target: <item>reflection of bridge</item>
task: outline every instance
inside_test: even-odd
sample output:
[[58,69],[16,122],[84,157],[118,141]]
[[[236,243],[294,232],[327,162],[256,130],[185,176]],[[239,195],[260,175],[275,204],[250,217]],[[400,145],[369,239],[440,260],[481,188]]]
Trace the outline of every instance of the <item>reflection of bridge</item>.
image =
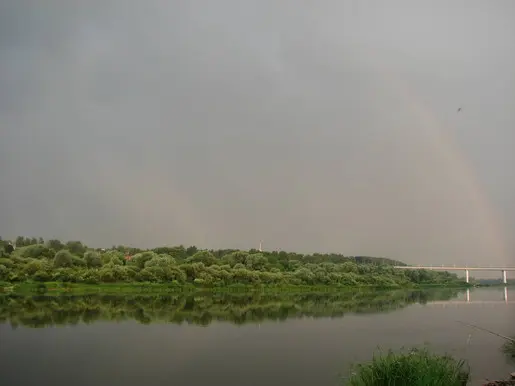
[[442,307],[457,305],[466,305],[475,304],[488,305],[511,304],[515,304],[515,300],[508,300],[508,287],[504,287],[503,296],[503,300],[471,300],[471,293],[470,289],[466,289],[466,300],[437,301],[432,301],[425,303],[427,305],[444,306]]
[[394,266],[395,269],[420,270],[428,270],[451,271],[464,271],[465,273],[466,282],[469,283],[469,271],[500,271],[502,274],[502,279],[504,284],[507,284],[507,271],[515,271],[515,267],[465,267],[447,266],[441,265],[443,266]]

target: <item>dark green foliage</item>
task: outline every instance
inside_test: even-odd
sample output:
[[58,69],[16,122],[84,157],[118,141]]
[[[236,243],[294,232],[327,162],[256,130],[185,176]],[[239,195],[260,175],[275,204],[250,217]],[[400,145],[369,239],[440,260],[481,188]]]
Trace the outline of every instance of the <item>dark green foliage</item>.
[[24,265],[23,270],[23,272],[30,277],[34,276],[37,272],[47,272],[51,270],[51,265],[48,261],[36,259],[30,259],[32,260],[28,262]]
[[154,248],[152,251],[157,254],[160,255],[162,254],[170,256],[179,261],[184,260],[188,257],[188,255],[186,249],[182,246],[178,246],[174,247],[166,247]]
[[360,365],[356,367],[354,373],[350,378],[347,384],[350,386],[466,386],[469,379],[470,372],[465,362],[446,355],[443,356],[429,353],[427,349],[419,350],[415,349],[407,353],[394,353],[390,351],[385,355],[379,355],[374,357],[371,363]]
[[110,250],[100,254],[100,256],[102,264],[107,264],[111,263],[115,265],[123,265],[124,260],[124,256],[123,253],[116,250]]
[[59,240],[51,239],[53,240],[48,240],[47,243],[48,247],[54,249],[56,252],[61,250],[65,248],[65,245]]
[[[391,266],[402,263],[384,258],[362,257],[347,257],[336,254],[316,254],[308,255],[278,251],[271,252],[254,250],[246,251],[230,249],[220,250],[199,250],[195,247],[176,246],[172,247],[161,247],[143,251],[139,249],[116,246],[109,250],[89,249],[79,241],[62,242],[58,240],[48,240],[45,246],[42,239],[18,237],[17,241],[22,245],[9,255],[0,256],[0,280],[15,282],[28,280],[39,281],[56,280],[66,282],[89,283],[140,282],[163,283],[173,282],[179,285],[194,285],[198,287],[224,287],[232,285],[259,286],[322,286],[345,287],[353,286],[402,287],[424,284],[451,285],[463,285],[456,275],[445,272],[396,270]],[[6,242],[1,241],[5,249]]]
[[65,250],[60,250],[62,251],[57,252],[54,258],[54,267],[58,268],[65,267],[71,267],[73,264],[74,257],[69,251]]
[[87,247],[83,245],[80,241],[68,241],[66,244],[66,249],[70,251],[72,254],[81,256],[86,252],[87,248]]
[[139,253],[131,257],[130,264],[134,265],[140,269],[142,269],[145,267],[145,263],[159,256],[157,253],[149,251],[145,252]]
[[213,254],[209,251],[199,251],[192,256],[187,258],[186,261],[189,263],[202,263],[207,266],[213,265],[217,263],[217,260]]
[[2,255],[6,255],[8,256],[12,254],[13,251],[14,253],[14,247],[11,243],[3,242],[2,243],[2,249],[0,249],[0,257],[4,256]]
[[8,258],[3,257],[5,258],[0,258],[0,265],[2,265],[6,267],[11,269],[15,267],[15,264],[13,260]]
[[102,266],[102,261],[99,254],[95,251],[88,251],[84,253],[84,260],[88,268],[94,268]]
[[20,255],[21,257],[41,259],[41,258],[52,259],[55,255],[56,251],[48,247],[43,244],[34,244],[21,249]]

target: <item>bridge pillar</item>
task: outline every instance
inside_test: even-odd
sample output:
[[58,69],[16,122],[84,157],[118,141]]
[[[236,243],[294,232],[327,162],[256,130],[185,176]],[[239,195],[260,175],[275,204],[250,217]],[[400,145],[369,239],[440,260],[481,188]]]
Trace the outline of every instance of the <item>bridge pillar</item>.
[[507,284],[507,274],[506,270],[504,270],[502,271],[502,275],[503,283],[506,284]]
[[465,275],[466,283],[469,283],[469,270],[467,270],[469,269],[465,270]]

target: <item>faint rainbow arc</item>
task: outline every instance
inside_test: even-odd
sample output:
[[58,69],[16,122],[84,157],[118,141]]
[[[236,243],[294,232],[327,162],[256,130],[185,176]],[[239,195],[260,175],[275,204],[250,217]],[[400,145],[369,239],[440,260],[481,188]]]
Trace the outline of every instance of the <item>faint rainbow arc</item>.
[[459,179],[462,186],[468,187],[468,191],[472,196],[475,206],[474,210],[478,210],[492,251],[504,261],[507,262],[506,245],[500,220],[497,215],[495,207],[491,203],[485,190],[465,153],[459,148],[450,132],[442,122],[439,122],[435,116],[418,96],[412,91],[407,82],[392,71],[385,73],[384,68],[380,71],[382,74],[382,80],[399,93],[401,98],[407,101],[407,105],[417,116],[421,117],[426,127],[430,128],[438,146],[438,153],[440,157],[446,157],[445,163],[456,169],[455,177]]

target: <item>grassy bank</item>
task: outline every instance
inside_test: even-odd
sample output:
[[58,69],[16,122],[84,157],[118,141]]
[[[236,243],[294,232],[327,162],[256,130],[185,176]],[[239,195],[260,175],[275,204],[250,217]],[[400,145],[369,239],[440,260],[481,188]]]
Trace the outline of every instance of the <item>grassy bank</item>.
[[[502,350],[505,354],[513,360],[515,361],[515,341],[508,341],[503,345]],[[515,336],[513,336],[512,339],[515,339]]]
[[32,282],[18,283],[0,282],[0,292],[11,292],[23,294],[28,294],[71,293],[78,294],[99,293],[103,294],[164,293],[177,293],[210,292],[215,293],[238,292],[261,292],[284,293],[320,293],[354,291],[368,291],[414,289],[447,288],[465,288],[467,287],[456,285],[420,285],[398,286],[379,286],[369,285],[353,286],[337,285],[325,286],[319,285],[315,286],[303,285],[241,285],[237,284],[220,287],[206,287],[184,284],[186,285],[180,285],[160,283],[109,283],[91,284],[60,282],[50,282],[38,283]]
[[407,353],[395,353],[391,352],[375,356],[370,363],[362,364],[355,367],[352,375],[346,384],[349,386],[465,386],[470,378],[470,372],[468,366],[464,361],[455,359],[449,356],[432,354],[425,349],[421,350],[414,349]]

